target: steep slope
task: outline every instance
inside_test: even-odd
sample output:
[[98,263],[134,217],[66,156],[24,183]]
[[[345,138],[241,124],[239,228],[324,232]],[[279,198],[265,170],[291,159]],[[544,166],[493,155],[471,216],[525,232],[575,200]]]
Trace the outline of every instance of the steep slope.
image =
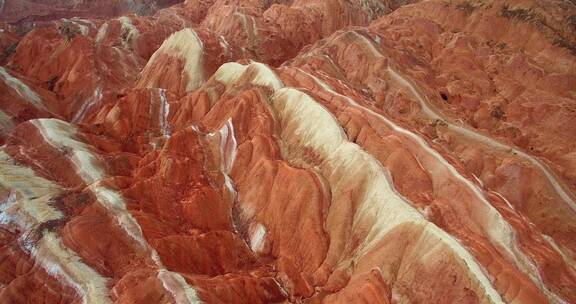
[[1,233],[0,300],[9,303],[325,303],[576,303],[576,159],[575,140],[576,48],[575,5],[561,0],[429,1],[187,1],[145,15],[130,15],[105,19],[87,17],[39,23],[29,33],[22,24],[2,25],[1,42],[6,49],[0,73],[0,229]]

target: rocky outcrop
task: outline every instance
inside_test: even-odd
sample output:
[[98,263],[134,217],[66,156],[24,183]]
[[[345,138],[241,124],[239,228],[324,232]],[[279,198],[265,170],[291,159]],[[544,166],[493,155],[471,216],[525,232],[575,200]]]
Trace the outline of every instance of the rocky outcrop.
[[22,36],[18,27],[4,25],[0,43],[8,48],[0,72],[0,219],[2,250],[0,299],[12,303],[364,303],[576,303],[576,185],[573,174],[575,132],[569,127],[574,119],[574,45],[576,6],[562,1],[509,0],[505,1],[453,1],[188,1],[159,10],[150,16],[128,15],[107,19],[70,19],[44,23]]

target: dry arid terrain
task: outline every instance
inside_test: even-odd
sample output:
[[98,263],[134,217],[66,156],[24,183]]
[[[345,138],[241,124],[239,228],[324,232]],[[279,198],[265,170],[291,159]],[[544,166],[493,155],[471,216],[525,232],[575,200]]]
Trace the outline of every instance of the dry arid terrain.
[[0,0],[0,303],[123,303],[127,304],[170,303],[380,303],[391,304],[512,303],[517,304],[576,303],[576,4],[567,0],[185,0]]

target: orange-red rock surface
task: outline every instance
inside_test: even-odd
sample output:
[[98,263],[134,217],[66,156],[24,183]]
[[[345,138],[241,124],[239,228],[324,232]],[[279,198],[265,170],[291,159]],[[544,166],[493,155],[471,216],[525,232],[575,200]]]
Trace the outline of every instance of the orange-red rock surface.
[[576,303],[576,5],[566,0],[507,0],[393,1],[380,0],[246,1],[9,1],[0,2],[0,303],[508,303]]
[[2,0],[0,3],[0,18],[8,22],[23,23],[54,20],[62,18],[79,17],[97,18],[117,16],[128,13],[147,14],[153,13],[162,7],[181,2],[180,0],[109,0],[99,1],[77,0],[73,1],[55,0]]

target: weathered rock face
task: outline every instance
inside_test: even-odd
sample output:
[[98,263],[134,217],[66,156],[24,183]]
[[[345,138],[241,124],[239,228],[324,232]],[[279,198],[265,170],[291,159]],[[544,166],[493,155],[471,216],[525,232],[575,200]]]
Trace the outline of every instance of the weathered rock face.
[[111,17],[129,13],[136,13],[141,15],[145,15],[153,13],[159,8],[183,2],[179,0],[115,0],[97,1],[79,0],[75,1],[53,0],[2,0],[0,3],[0,19],[13,23],[23,23],[39,21],[46,21],[72,17],[101,18]]
[[[74,7],[52,2],[0,1],[4,19],[14,24],[0,24],[0,145],[0,303],[576,303],[576,54],[576,5],[561,0],[451,1],[188,1],[160,9],[171,2],[159,2],[150,13],[109,17],[134,11],[135,1],[116,10],[97,2],[78,2]],[[43,4],[55,9],[41,17],[31,9]],[[42,23],[22,24],[27,16]]]

